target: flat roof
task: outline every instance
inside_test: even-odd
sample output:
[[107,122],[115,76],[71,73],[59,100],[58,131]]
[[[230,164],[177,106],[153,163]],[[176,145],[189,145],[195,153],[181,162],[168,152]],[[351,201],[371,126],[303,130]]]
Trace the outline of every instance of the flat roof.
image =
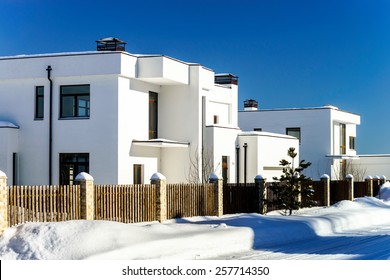
[[348,111],[342,110],[335,106],[329,105],[324,105],[326,106],[319,107],[315,107],[297,108],[283,108],[267,109],[247,110],[239,110],[240,113],[243,112],[251,113],[256,112],[265,112],[282,111],[286,111],[313,110],[334,110],[343,112],[351,114],[358,116],[360,116],[359,114],[353,113]]
[[54,57],[75,56],[90,55],[94,55],[111,54],[120,53],[134,57],[141,58],[145,58],[162,57],[170,59],[190,66],[200,66],[206,70],[213,71],[212,69],[197,63],[186,62],[169,56],[158,54],[134,54],[124,51],[82,51],[80,52],[67,52],[55,53],[33,54],[23,54],[11,56],[0,56],[0,60],[7,60],[22,59],[37,58]]

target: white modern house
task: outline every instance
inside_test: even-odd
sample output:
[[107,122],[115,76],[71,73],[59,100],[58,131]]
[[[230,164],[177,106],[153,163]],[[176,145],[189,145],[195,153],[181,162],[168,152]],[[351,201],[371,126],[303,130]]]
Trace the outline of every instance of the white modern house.
[[125,51],[125,43],[115,38],[108,38],[98,41],[97,51],[72,53],[62,53],[0,57],[0,170],[6,173],[10,184],[67,184],[81,171],[90,172],[98,184],[148,183],[152,173],[159,172],[164,174],[169,182],[204,181],[210,172],[216,172],[228,182],[251,180],[257,175],[268,172],[275,173],[280,160],[284,158],[289,147],[299,147],[298,139],[284,135],[257,133],[243,133],[238,126],[238,82],[236,76],[229,74],[216,74],[210,69],[195,63],[188,63],[162,55],[134,55]]
[[360,116],[356,114],[344,111],[336,107],[328,105],[323,107],[303,108],[295,108],[263,110],[257,108],[257,101],[253,100],[246,100],[244,106],[244,110],[239,112],[239,126],[244,130],[261,131],[265,131],[293,136],[299,139],[300,158],[312,163],[305,173],[314,179],[318,179],[323,174],[330,174],[332,179],[344,178],[348,165],[354,162],[359,162],[356,150],[356,126],[360,124]]

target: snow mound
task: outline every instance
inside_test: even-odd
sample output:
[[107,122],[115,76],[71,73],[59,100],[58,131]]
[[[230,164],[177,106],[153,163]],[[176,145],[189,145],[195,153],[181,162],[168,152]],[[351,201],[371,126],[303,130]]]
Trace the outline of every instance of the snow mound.
[[214,227],[207,225],[202,225],[166,223],[161,224],[156,222],[150,223],[128,224],[106,221],[86,221],[78,220],[65,222],[49,223],[29,223],[7,229],[0,240],[0,259],[70,259],[74,260],[81,259],[184,259],[211,258],[217,255],[246,250],[252,248],[253,232],[247,228],[227,228],[226,224],[220,224]]
[[386,201],[390,201],[390,182],[387,182],[381,186],[380,191],[380,199]]
[[[28,223],[6,229],[0,239],[0,259],[34,259],[57,260],[102,259],[106,260],[115,259],[129,260],[152,259],[213,259],[222,256],[232,255],[253,250],[277,251],[293,244],[304,247],[309,242],[319,243],[326,239],[331,240],[336,236],[353,231],[359,232],[363,229],[367,232],[375,233],[380,228],[388,228],[390,237],[390,201],[370,197],[358,198],[354,201],[342,201],[330,207],[320,207],[299,210],[292,216],[249,214],[225,215],[221,217],[205,216],[172,220],[163,223],[153,222],[130,224],[106,221],[89,221],[81,220],[52,223]],[[389,258],[390,244],[387,240],[381,245],[381,250],[388,250],[379,258]],[[385,194],[390,183],[382,188]],[[337,255],[343,252],[337,249]],[[364,250],[360,257],[364,258]],[[349,258],[356,257],[353,253]]]

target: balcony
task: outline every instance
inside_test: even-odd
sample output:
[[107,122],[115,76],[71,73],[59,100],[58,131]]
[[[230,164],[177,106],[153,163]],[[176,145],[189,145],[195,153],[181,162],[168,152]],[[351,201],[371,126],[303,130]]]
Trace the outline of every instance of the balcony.
[[189,66],[185,63],[168,57],[162,56],[142,56],[138,58],[138,68],[137,78],[143,81],[155,84],[162,85],[189,85]]

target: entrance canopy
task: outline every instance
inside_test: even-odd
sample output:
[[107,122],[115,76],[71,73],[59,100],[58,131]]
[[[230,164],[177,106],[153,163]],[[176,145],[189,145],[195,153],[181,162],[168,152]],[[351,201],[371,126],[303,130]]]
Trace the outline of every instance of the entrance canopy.
[[149,147],[168,148],[188,148],[190,144],[189,142],[184,142],[171,140],[158,138],[159,139],[141,140],[133,140],[132,142],[134,146]]

